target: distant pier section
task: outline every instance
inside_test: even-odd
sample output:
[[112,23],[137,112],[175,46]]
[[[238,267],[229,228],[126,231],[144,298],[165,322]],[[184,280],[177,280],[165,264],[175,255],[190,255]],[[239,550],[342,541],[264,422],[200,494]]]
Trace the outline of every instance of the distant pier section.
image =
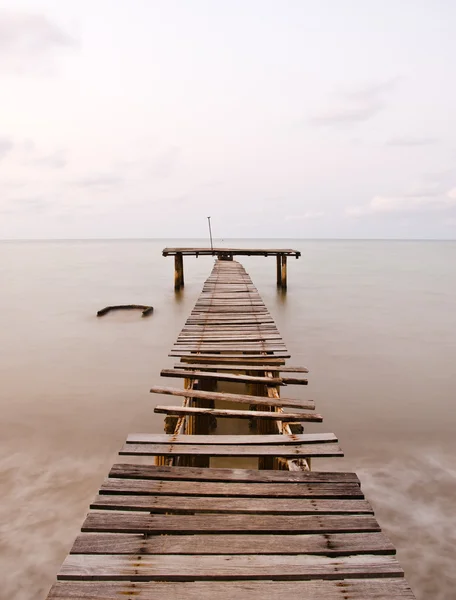
[[287,257],[294,257],[297,259],[301,256],[301,252],[293,249],[267,248],[217,248],[213,247],[203,248],[190,248],[186,247],[172,248],[167,247],[162,252],[164,257],[171,256],[175,256],[175,265],[174,284],[175,290],[180,290],[184,285],[184,277],[183,256],[214,256],[221,260],[232,261],[234,256],[276,256],[276,268],[277,286],[283,289],[287,289]]

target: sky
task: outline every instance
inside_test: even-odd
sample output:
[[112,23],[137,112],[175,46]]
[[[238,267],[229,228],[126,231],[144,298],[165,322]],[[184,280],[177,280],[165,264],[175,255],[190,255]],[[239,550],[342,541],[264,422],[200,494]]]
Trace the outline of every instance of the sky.
[[0,7],[0,239],[207,237],[207,215],[211,218],[215,238],[369,238],[456,239],[456,1],[447,0],[2,0]]

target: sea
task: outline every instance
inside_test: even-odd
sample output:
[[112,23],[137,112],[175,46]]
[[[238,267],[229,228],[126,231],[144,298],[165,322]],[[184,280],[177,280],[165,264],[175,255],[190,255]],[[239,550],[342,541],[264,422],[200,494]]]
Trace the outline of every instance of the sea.
[[[167,355],[212,269],[213,257],[184,258],[185,289],[177,295],[173,289],[174,259],[161,256],[164,246],[207,246],[207,240],[160,240],[30,241],[0,242],[0,575],[0,599],[43,600],[80,528],[91,502],[129,432],[163,432],[163,417],[152,412],[155,403],[172,403],[169,397],[151,396],[149,386],[161,383],[159,371],[174,364]],[[337,434],[346,457],[312,462],[314,469],[356,471],[381,525],[398,550],[398,557],[418,600],[455,600],[456,591],[456,245],[455,241],[215,240],[217,247],[287,247],[302,251],[300,260],[288,259],[288,293],[277,291],[275,258],[240,257],[272,314],[292,356],[289,364],[309,367],[309,385],[293,392],[314,400],[325,421],[313,429]],[[97,319],[96,312],[109,304],[152,304],[155,313],[146,319],[137,311],[116,312]]]

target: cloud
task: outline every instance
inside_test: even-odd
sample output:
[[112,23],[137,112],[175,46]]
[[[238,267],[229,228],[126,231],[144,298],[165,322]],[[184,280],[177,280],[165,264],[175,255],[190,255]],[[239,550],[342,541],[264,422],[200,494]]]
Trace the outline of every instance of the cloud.
[[334,108],[313,116],[310,121],[313,125],[331,127],[356,125],[356,124],[367,121],[374,117],[385,108],[385,96],[390,92],[396,88],[399,78],[391,78],[391,79],[348,92],[339,95],[338,106]]
[[150,170],[153,176],[160,178],[167,178],[175,172],[181,153],[181,149],[176,146],[172,146],[159,154],[158,154],[153,158],[151,168]]
[[35,158],[26,163],[31,166],[42,167],[47,167],[57,169],[62,169],[67,165],[67,161],[64,150],[58,150],[48,154],[42,155]]
[[11,139],[9,138],[4,137],[0,137],[0,160],[4,158],[10,153],[14,146],[14,145]]
[[52,66],[53,53],[57,50],[74,48],[77,44],[76,40],[44,15],[38,14],[2,11],[0,15],[0,72],[20,74],[45,70]]
[[325,216],[325,213],[322,211],[308,211],[304,213],[296,215],[288,215],[285,217],[285,221],[291,221],[312,220],[321,218]]
[[345,212],[349,216],[360,217],[368,215],[385,215],[423,213],[438,211],[446,211],[456,207],[456,187],[445,194],[438,194],[418,195],[408,194],[396,196],[375,196],[367,205],[347,207]]
[[46,211],[54,204],[48,197],[40,196],[31,196],[29,197],[19,197],[11,200],[4,206],[0,208],[0,213],[4,214],[29,213],[41,213]]
[[114,174],[106,174],[100,173],[87,176],[73,181],[73,185],[78,187],[93,188],[103,189],[108,188],[116,187],[123,184],[124,180],[121,176]]
[[435,144],[439,141],[437,138],[431,137],[420,137],[407,136],[403,137],[392,138],[386,141],[386,145],[396,147],[408,147],[423,146]]

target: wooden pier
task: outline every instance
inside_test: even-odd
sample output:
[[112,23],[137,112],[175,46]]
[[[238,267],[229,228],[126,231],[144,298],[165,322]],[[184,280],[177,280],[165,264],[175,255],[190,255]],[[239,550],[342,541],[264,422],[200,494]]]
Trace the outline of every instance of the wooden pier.
[[[313,400],[293,397],[291,392],[282,393],[284,386],[307,386],[307,368],[287,365],[288,352],[272,318],[243,266],[234,260],[217,260],[194,308],[170,353],[179,360],[172,369],[162,369],[162,377],[183,381],[184,387],[154,386],[151,392],[183,399],[181,403],[157,405],[154,412],[165,414],[165,433],[131,433],[119,453],[130,461],[115,463],[90,507],[90,511],[47,599],[52,600],[190,600],[211,599],[282,600],[306,598],[314,600],[412,600],[414,596],[397,561],[393,545],[382,532],[355,473],[312,471],[311,460],[343,455],[334,433],[304,433],[302,424],[322,421]],[[235,384],[242,389],[226,392],[219,388]],[[221,468],[219,462],[232,460],[231,468]],[[238,460],[252,462],[248,467],[235,464]],[[233,433],[233,427],[244,428],[245,434]]]
[[287,256],[298,258],[302,255],[300,251],[290,249],[226,248],[188,248],[184,247],[176,248],[167,248],[162,251],[163,256],[174,256],[175,260],[174,285],[176,290],[180,290],[184,285],[184,273],[183,256],[214,256],[221,260],[232,261],[234,256],[276,256],[276,266],[277,286],[284,289],[287,289]]

